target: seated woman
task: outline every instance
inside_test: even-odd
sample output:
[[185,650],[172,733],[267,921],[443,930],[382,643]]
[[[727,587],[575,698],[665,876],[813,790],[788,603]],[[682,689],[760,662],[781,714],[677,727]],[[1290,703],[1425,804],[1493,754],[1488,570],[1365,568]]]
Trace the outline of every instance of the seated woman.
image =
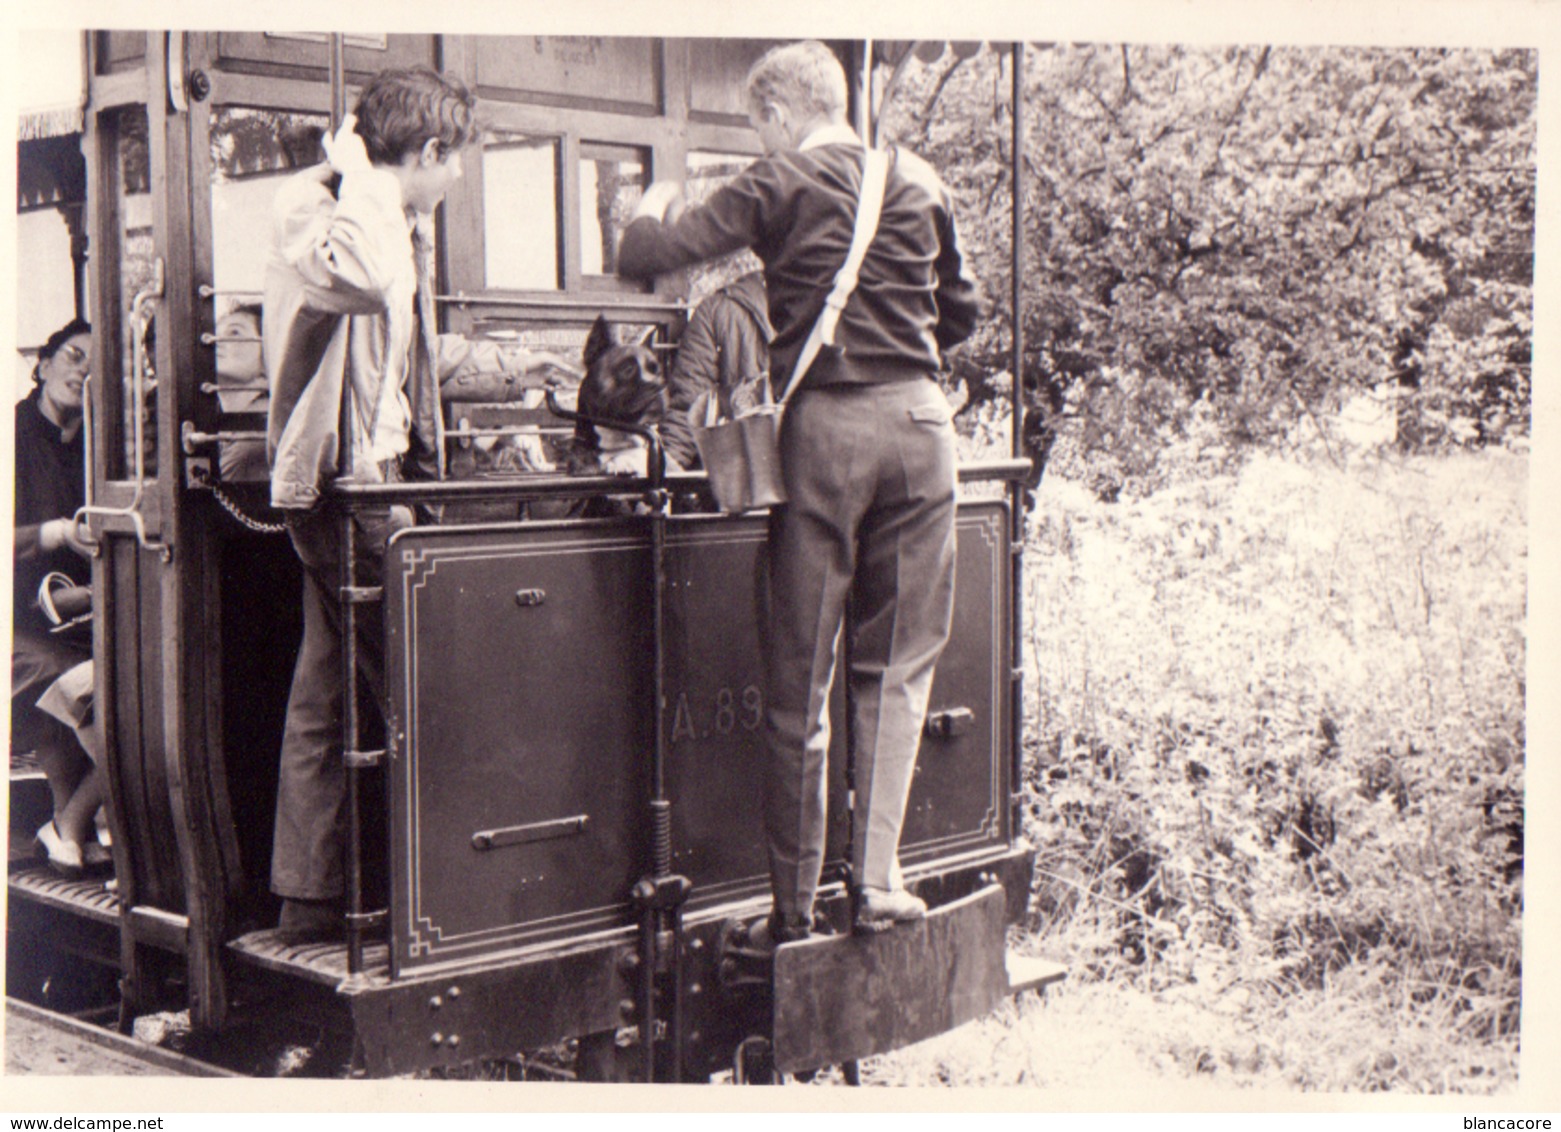
[[[51,600],[40,606],[40,593],[52,594],[56,587],[90,586],[89,552],[74,517],[85,496],[82,425],[83,382],[91,368],[92,326],[78,318],[54,333],[39,350],[32,392],[15,409],[15,481],[12,694],[12,752],[33,751],[50,787],[55,817],[38,831],[38,843],[53,867],[70,875],[109,861],[109,854],[96,840],[93,820],[106,798],[106,780],[59,711],[73,711],[79,719],[80,689],[83,663],[90,701],[91,626],[79,619],[50,617]],[[38,706],[45,697],[56,707],[53,713]],[[54,688],[69,673],[72,679]]]

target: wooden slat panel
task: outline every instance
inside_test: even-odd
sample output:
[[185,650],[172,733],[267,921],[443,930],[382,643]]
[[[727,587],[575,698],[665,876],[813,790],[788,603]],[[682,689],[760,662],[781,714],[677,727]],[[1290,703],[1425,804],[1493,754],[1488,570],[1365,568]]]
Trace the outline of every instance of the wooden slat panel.
[[190,924],[187,917],[180,914],[165,912],[160,909],[137,906],[129,910],[132,932],[138,942],[151,944],[172,952],[185,953]]
[[107,582],[105,649],[102,661],[106,670],[102,687],[111,704],[103,725],[107,729],[111,770],[118,785],[118,821],[125,833],[133,869],[132,890],[136,895],[156,889],[153,826],[141,756],[141,675],[138,590],[139,564],[134,541],[115,536],[105,541],[105,554]]
[[94,878],[70,879],[61,876],[45,865],[31,865],[11,870],[8,876],[9,897],[12,901],[27,899],[52,908],[68,911],[104,925],[117,926],[121,909],[119,895],[105,887],[103,877]]
[[659,111],[661,83],[657,45],[655,39],[584,36],[540,36],[512,37],[484,36],[476,38],[476,75],[487,97],[586,105],[611,105],[650,114]]
[[690,110],[692,114],[727,119],[740,123],[746,120],[745,89],[744,85],[748,70],[765,51],[783,41],[758,39],[730,39],[691,40],[690,47]]
[[[323,81],[328,65],[328,45],[323,34],[272,32],[221,32],[218,46],[219,64],[225,67],[264,66],[274,73],[316,72]],[[434,63],[432,36],[363,34],[347,36],[344,46],[345,63],[349,75],[359,80],[386,67],[401,67]]]

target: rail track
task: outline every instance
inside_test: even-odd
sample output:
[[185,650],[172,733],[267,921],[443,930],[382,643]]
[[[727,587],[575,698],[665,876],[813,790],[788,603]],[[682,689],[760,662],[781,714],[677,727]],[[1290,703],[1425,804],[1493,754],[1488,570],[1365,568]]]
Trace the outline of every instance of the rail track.
[[237,1077],[243,1074],[118,1033],[114,1030],[9,997],[6,1001],[5,1071],[8,1076],[37,1075]]

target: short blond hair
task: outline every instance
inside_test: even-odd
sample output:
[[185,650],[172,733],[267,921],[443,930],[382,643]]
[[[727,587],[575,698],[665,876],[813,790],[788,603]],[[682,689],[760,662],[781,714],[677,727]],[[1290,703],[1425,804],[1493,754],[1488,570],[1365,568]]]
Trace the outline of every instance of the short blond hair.
[[822,117],[834,121],[844,118],[847,99],[847,84],[844,69],[835,54],[820,41],[810,40],[778,46],[767,51],[750,69],[745,83],[750,110],[759,111],[767,103],[780,103],[804,120]]

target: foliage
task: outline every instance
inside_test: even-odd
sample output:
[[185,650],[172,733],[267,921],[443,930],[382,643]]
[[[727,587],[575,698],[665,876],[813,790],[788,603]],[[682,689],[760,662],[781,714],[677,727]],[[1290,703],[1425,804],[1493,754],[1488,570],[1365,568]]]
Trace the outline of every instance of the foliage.
[[[1298,417],[1327,413],[1354,392],[1390,383],[1402,389],[1400,439],[1405,447],[1483,442],[1528,429],[1534,219],[1536,58],[1526,51],[1040,45],[1027,49],[1024,131],[1026,272],[1039,282],[1026,296],[1024,382],[1032,406],[1047,423],[1064,414],[1082,416],[1084,451],[1105,451],[1129,470],[1153,464],[1199,403],[1211,409],[1224,441],[1238,449],[1283,438]],[[959,199],[963,242],[991,297],[1007,296],[1010,284],[1009,79],[1007,56],[986,50],[902,60],[887,97],[880,130],[934,161]],[[986,375],[1008,368],[1012,327],[1002,303],[955,365],[980,403]],[[1043,430],[1030,445],[1044,459],[1053,432]]]
[[1525,662],[1526,460],[1498,449],[1476,454],[1365,462],[1344,472],[1324,462],[1258,458],[1236,475],[1194,476],[1143,499],[1106,506],[1078,484],[1047,478],[1031,533],[1026,568],[1032,636],[1028,832],[1040,850],[1033,925],[1049,953],[1069,959],[1074,977],[1251,1018],[1266,1033],[1272,1018],[1314,1008],[1331,1017],[1351,1012],[1386,1020],[1342,1042],[1340,1056],[1372,1055],[1364,1069],[1299,1071],[1292,1050],[1289,1080],[1306,1087],[1434,1088],[1443,1069],[1375,1062],[1387,1024],[1421,1041],[1443,1033],[1454,1058],[1481,1060],[1480,1050],[1515,1045],[1520,1006]]

